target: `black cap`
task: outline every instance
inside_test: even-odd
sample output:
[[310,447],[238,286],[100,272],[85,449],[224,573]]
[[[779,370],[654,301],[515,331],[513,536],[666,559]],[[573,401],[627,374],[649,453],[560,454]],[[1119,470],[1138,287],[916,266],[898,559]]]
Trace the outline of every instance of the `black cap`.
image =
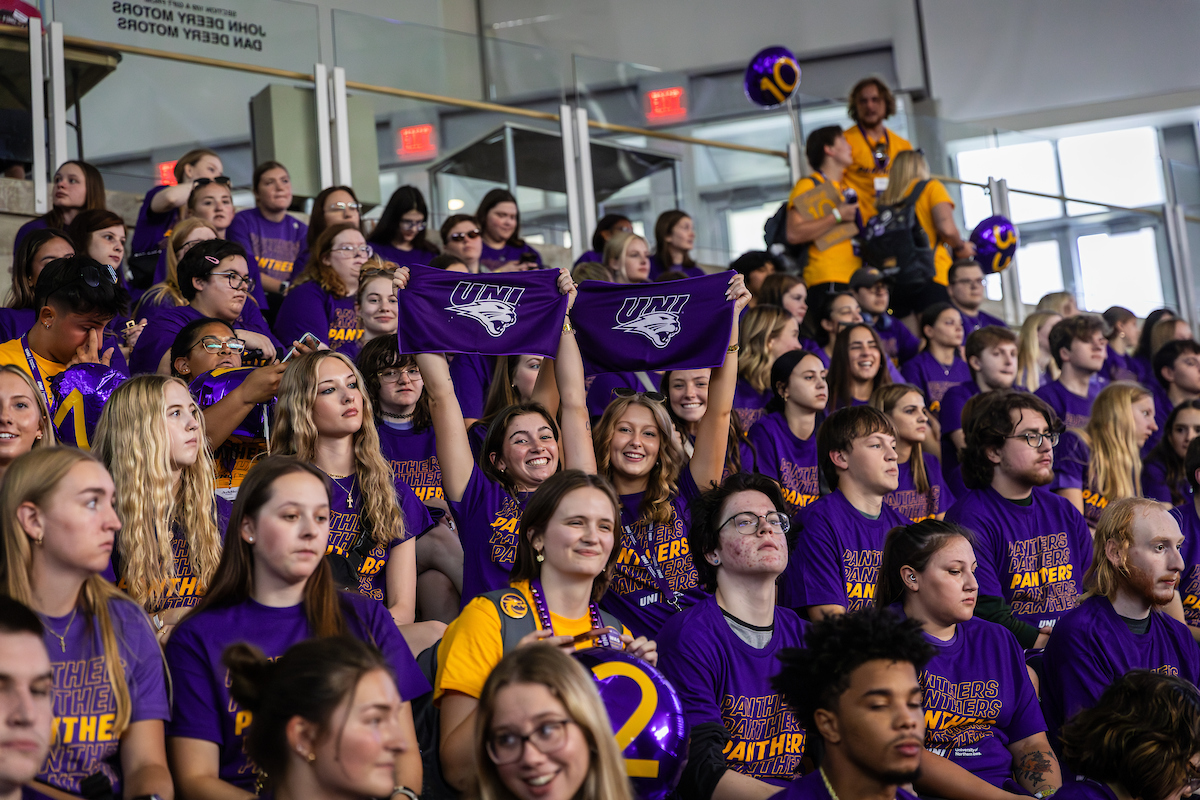
[[854,272],[849,281],[850,288],[853,290],[872,287],[881,282],[893,283],[891,279],[877,268],[868,266],[860,268]]

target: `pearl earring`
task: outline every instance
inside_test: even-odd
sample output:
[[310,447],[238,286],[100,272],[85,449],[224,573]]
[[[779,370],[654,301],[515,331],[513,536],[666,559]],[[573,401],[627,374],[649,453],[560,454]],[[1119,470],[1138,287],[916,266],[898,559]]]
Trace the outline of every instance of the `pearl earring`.
[[248,543],[253,544],[254,542],[254,537],[250,535],[247,539]]

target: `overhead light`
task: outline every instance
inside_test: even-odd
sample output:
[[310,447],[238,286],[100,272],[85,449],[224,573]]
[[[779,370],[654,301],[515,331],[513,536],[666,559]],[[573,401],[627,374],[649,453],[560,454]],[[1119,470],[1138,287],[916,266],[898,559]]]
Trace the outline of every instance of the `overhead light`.
[[465,204],[463,200],[457,198],[453,198],[448,201],[447,206],[450,211],[457,211],[463,208]]

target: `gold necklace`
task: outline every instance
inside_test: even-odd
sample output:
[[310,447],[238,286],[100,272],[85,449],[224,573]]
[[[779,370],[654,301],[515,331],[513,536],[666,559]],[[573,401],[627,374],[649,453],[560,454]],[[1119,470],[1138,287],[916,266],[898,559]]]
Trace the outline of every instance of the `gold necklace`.
[[827,776],[822,766],[819,770],[825,786],[832,800],[839,800],[838,796]]
[[69,634],[69,630],[74,620],[78,610],[78,606],[76,606],[72,613],[64,630],[62,635],[60,635],[51,628],[44,618],[43,620],[46,630],[59,639],[62,652],[65,654],[65,637]]
[[[339,476],[328,472],[330,477],[339,488],[347,494],[347,509],[352,510],[354,506],[352,494],[355,484],[356,474]],[[342,486],[339,479],[344,479],[348,477],[352,478],[349,490]]]

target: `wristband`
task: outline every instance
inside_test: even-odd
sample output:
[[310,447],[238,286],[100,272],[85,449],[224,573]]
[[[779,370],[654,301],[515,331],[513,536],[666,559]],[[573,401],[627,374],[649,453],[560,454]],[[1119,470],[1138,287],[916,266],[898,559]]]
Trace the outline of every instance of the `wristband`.
[[739,344],[735,343],[727,347],[727,353],[734,353],[738,352],[740,348]]
[[832,215],[837,223],[842,223],[843,219],[839,209],[835,207],[832,211]]
[[570,333],[574,333],[574,330],[571,324],[570,317],[564,317],[564,321],[562,331],[563,334]]
[[419,800],[418,795],[412,790],[405,786],[394,786],[391,797],[403,796],[409,800]]

